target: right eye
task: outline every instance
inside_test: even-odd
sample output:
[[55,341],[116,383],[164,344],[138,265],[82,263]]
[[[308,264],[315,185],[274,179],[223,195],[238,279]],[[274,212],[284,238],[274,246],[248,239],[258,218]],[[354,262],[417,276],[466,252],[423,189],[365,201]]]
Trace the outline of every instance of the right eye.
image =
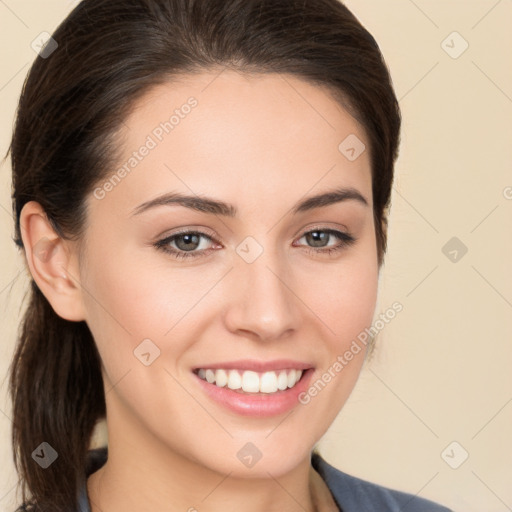
[[181,232],[172,234],[158,241],[154,245],[155,247],[169,254],[176,259],[191,258],[195,258],[203,256],[213,249],[202,248],[201,250],[197,250],[201,245],[201,239],[206,239],[214,243],[214,239],[208,234],[198,231],[183,231]]

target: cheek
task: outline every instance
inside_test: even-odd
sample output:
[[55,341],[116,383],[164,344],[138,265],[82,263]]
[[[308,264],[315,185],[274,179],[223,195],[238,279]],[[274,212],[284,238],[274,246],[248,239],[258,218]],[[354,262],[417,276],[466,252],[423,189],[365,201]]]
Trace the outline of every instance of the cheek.
[[302,280],[301,293],[309,308],[319,320],[315,324],[321,327],[323,357],[309,388],[301,402],[321,417],[326,418],[326,424],[332,421],[348,398],[356,382],[363,364],[369,339],[366,331],[372,325],[377,297],[379,269],[376,258],[375,245],[368,236],[359,247],[339,264],[320,266],[307,278],[311,286],[305,287],[306,280]]
[[336,274],[330,276],[323,281],[328,284],[324,290],[318,288],[315,295],[310,295],[310,300],[318,304],[317,309],[320,317],[330,329],[331,334],[341,343],[345,340],[354,336],[362,328],[366,327],[370,323],[373,316],[377,295],[377,288],[378,274],[374,269],[355,264],[345,267]]
[[88,263],[88,270],[82,277],[82,283],[88,292],[84,296],[87,312],[87,322],[92,332],[103,360],[114,364],[120,372],[133,362],[133,351],[145,339],[150,339],[163,351],[172,342],[173,353],[176,358],[186,349],[187,337],[176,335],[189,324],[196,307],[220,279],[225,270],[216,265],[210,265],[207,272],[196,267],[181,268],[175,263],[163,257],[148,256],[148,252],[110,249],[115,255],[95,250],[91,247]]
[[309,270],[306,276],[303,272],[297,282],[298,294],[306,304],[324,325],[324,339],[328,340],[330,351],[337,351],[342,350],[362,331],[372,323],[377,298],[379,270],[376,257],[376,247],[372,237],[364,237],[360,242],[357,248],[347,254],[339,261],[316,265]]
[[325,327],[322,334],[324,356],[311,381],[308,389],[299,397],[299,401],[304,405],[311,415],[323,418],[322,430],[316,433],[319,437],[324,434],[348,399],[356,383],[365,359],[369,338],[366,331],[371,325],[374,316],[378,284],[378,265],[371,261],[362,259],[348,264],[329,280],[330,286],[323,295],[319,288],[310,298],[315,304],[312,308],[322,320]]

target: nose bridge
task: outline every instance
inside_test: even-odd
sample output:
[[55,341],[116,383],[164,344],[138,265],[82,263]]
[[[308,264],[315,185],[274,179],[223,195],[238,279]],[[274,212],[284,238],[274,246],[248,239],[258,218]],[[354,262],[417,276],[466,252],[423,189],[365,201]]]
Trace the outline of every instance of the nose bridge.
[[[235,269],[232,278],[235,285],[226,318],[229,329],[233,331],[249,331],[261,339],[274,339],[280,337],[288,331],[297,327],[297,305],[288,282],[291,274],[277,251],[265,249],[253,261],[246,255],[257,249],[249,243],[247,247],[242,243],[235,261]],[[244,253],[243,250],[248,248],[248,252]]]

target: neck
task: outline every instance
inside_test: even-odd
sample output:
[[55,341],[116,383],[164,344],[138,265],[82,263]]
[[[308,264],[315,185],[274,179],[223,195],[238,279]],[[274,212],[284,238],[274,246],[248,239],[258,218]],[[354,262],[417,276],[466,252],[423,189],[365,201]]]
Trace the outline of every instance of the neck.
[[91,512],[114,512],[167,510],[171,511],[208,512],[227,511],[226,504],[233,510],[243,510],[247,512],[318,512],[323,509],[320,504],[325,502],[325,483],[307,460],[287,474],[276,477],[248,479],[234,477],[229,474],[221,474],[178,459],[165,463],[165,469],[148,456],[130,447],[133,457],[129,460],[121,456],[129,450],[119,451],[109,446],[109,459],[103,467],[88,478],[87,485]]
[[325,510],[338,510],[333,504],[333,500],[325,483],[311,465],[309,456],[304,458],[300,463],[284,474],[273,475],[271,470],[265,471],[262,477],[248,478],[234,476],[233,472],[221,473],[171,450],[154,438],[150,439],[129,431],[125,423],[125,429],[116,429],[109,436],[108,459],[105,465],[88,478],[87,487],[91,512],[141,512],[159,510],[197,512],[225,512],[229,503],[229,509],[247,512],[317,512]]

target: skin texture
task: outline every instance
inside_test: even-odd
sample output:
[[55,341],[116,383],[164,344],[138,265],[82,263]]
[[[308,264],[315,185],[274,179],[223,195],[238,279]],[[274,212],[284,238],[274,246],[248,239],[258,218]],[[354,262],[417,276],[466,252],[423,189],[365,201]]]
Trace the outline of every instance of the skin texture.
[[[369,146],[363,128],[322,88],[286,74],[248,75],[228,70],[196,74],[152,89],[138,101],[118,133],[118,166],[111,169],[110,177],[139,149],[156,127],[193,96],[198,104],[159,142],[142,160],[100,199],[90,194],[85,238],[79,243],[58,239],[37,203],[27,203],[21,216],[29,269],[57,313],[70,320],[86,320],[101,354],[106,397],[110,455],[107,464],[88,479],[88,490],[93,512],[169,510],[277,511],[332,510],[334,505],[325,484],[310,466],[310,452],[344,405],[357,380],[365,355],[362,350],[306,405],[298,403],[291,412],[266,418],[242,416],[228,410],[205,395],[191,369],[210,361],[291,359],[307,362],[315,369],[312,384],[372,321],[377,297],[378,267],[373,215],[369,150],[350,162],[337,147],[351,133]],[[133,210],[141,204],[170,191],[217,198],[238,208],[236,219],[196,211],[177,205],[156,207],[134,216]],[[199,257],[177,260],[153,244],[184,228],[206,232],[195,252]],[[352,187],[366,198],[368,205],[350,199],[294,215],[291,210],[299,200],[340,187]],[[305,234],[314,229],[348,231],[357,241],[332,254],[323,254]],[[143,339],[151,339],[161,354],[147,367],[133,355]],[[247,263],[235,250],[250,235],[264,251],[253,263]],[[263,454],[251,469],[242,464],[235,454],[249,441]],[[38,259],[35,248],[44,239],[51,257]],[[333,248],[341,243],[332,235],[324,244]]]

